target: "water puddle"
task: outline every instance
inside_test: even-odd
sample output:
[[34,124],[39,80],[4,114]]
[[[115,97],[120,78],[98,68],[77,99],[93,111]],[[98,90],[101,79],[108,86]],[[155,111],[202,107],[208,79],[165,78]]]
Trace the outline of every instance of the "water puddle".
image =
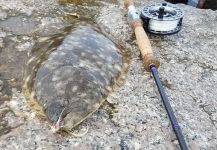
[[9,18],[5,20],[0,22],[0,26],[2,29],[2,30],[6,31],[11,32],[16,35],[31,35],[37,27],[37,23],[38,24],[40,23],[35,19],[33,17],[29,17],[20,15],[19,16],[9,17]]

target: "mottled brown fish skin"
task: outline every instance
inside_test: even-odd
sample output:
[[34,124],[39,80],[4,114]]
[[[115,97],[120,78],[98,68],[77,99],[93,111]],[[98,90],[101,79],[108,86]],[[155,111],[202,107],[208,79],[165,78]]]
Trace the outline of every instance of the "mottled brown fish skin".
[[48,118],[53,125],[58,121],[61,113],[63,118],[62,127],[65,130],[69,130],[84,120],[88,116],[98,109],[108,94],[112,85],[112,81],[120,75],[123,63],[123,59],[120,51],[114,43],[96,29],[97,28],[88,24],[86,25],[79,25],[69,33],[55,51],[50,54],[47,60],[42,63],[36,74],[34,86],[37,100],[43,107]]

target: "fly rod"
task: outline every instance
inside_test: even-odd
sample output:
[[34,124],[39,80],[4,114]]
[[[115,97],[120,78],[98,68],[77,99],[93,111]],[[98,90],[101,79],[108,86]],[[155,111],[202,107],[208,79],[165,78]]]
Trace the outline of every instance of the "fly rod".
[[[125,3],[125,6],[128,10],[128,17],[130,21],[136,37],[137,43],[141,53],[144,64],[144,67],[146,71],[151,72],[153,76],[162,100],[168,116],[171,123],[176,136],[180,146],[182,150],[188,150],[188,148],[181,130],[168,99],[168,98],[165,92],[159,77],[157,69],[159,67],[160,63],[154,56],[149,39],[143,27],[143,23],[141,19],[140,20],[140,16],[136,10],[133,0],[125,0],[124,5]],[[177,26],[173,26],[176,24],[174,23],[168,22],[166,23],[170,23],[171,27],[167,29],[168,33],[168,34],[172,34],[172,32],[176,32],[180,29],[180,25],[181,19],[177,21]],[[157,10],[160,17],[161,19],[164,13],[165,9],[166,8],[164,8],[160,6],[158,10]],[[152,29],[160,29],[159,26],[159,22],[153,21],[152,22],[152,26],[151,24]],[[164,31],[160,31],[158,32],[167,33]],[[165,3],[161,5],[166,7]],[[166,27],[166,24],[162,25]],[[173,27],[174,29],[171,28]],[[174,30],[176,29],[177,31]]]

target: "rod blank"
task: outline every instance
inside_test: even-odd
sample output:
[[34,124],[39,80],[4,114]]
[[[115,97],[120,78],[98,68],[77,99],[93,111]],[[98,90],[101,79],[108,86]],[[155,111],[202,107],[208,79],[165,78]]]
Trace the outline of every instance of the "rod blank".
[[172,125],[172,127],[175,133],[179,143],[182,150],[188,150],[188,148],[183,135],[180,127],[177,121],[171,106],[169,102],[168,98],[165,92],[162,84],[158,75],[157,69],[156,69],[155,65],[151,64],[153,65],[150,65],[150,68],[156,84],[162,100],[165,108],[167,112],[169,118]]

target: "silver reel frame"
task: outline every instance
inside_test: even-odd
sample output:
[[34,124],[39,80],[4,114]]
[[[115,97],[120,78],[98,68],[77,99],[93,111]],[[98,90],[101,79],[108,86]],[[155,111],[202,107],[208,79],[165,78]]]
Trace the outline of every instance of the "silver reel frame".
[[[174,34],[180,31],[182,26],[182,21],[184,14],[183,10],[179,8],[175,5],[167,3],[157,3],[159,4],[154,4],[143,7],[142,11],[140,16],[144,23],[144,29],[148,32],[155,34],[162,35],[167,35]],[[169,27],[166,27],[169,29],[161,31],[153,27],[156,25],[160,26],[158,25],[162,24],[163,22],[166,26],[168,22],[168,26],[171,25],[172,22],[173,26]],[[150,26],[150,22],[151,20],[152,24]],[[175,27],[174,28],[174,23],[175,23]]]

